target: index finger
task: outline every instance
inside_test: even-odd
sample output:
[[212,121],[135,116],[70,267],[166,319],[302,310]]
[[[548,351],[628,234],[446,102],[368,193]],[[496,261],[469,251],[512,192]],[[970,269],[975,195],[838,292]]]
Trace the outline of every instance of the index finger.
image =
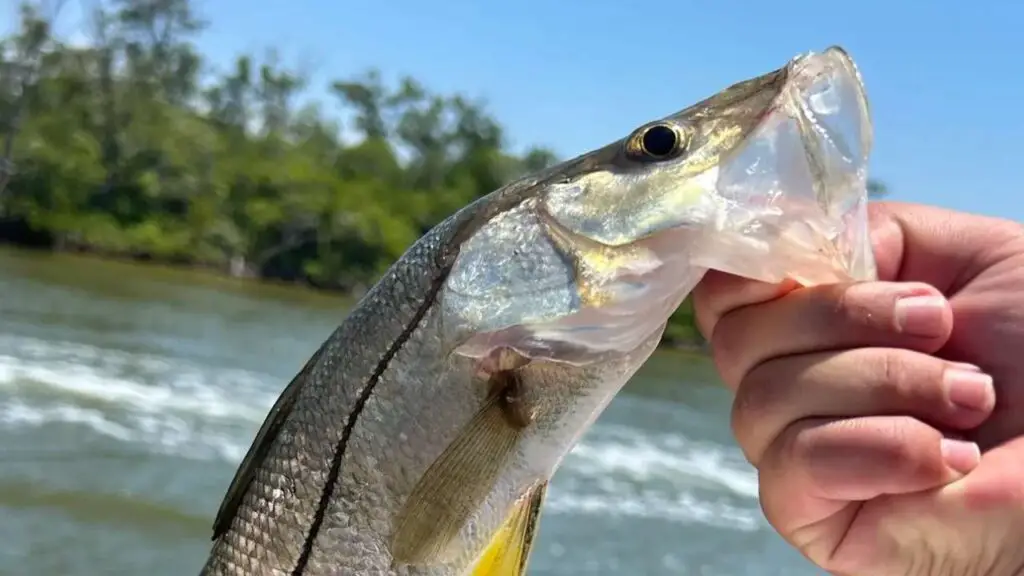
[[695,316],[698,328],[704,337],[710,341],[714,328],[723,316],[736,309],[773,300],[782,296],[799,287],[798,283],[788,280],[779,284],[770,284],[752,280],[710,269],[692,293]]
[[[710,339],[715,326],[720,318],[736,309],[776,299],[800,287],[799,283],[790,280],[779,284],[767,284],[710,269],[692,293],[695,315],[698,328],[706,339]],[[903,256],[904,246],[902,230],[893,216],[894,208],[888,205],[878,206],[873,202],[869,216],[869,226],[871,230],[872,248],[878,261],[880,277],[895,277]]]

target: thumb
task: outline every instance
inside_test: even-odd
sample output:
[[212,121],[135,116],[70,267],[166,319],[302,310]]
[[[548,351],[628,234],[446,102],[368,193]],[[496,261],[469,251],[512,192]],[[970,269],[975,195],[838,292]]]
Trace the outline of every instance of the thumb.
[[1008,249],[1020,249],[1021,225],[1012,221],[958,212],[931,206],[897,202],[871,202],[869,208],[871,235],[880,281],[916,281],[928,283],[945,294],[953,294],[980,273],[1005,257]]

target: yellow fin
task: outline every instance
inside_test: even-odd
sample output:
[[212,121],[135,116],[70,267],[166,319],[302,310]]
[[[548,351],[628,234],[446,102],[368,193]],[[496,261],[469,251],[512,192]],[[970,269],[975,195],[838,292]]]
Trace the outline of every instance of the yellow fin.
[[427,470],[414,488],[408,500],[396,518],[391,550],[394,562],[406,564],[425,564],[444,563],[460,552],[456,545],[458,533],[487,497],[516,446],[521,429],[511,425],[506,411],[504,394],[491,395],[472,419]]
[[493,537],[474,567],[468,576],[524,576],[526,569],[547,487],[547,481],[537,485],[513,506],[511,513]]

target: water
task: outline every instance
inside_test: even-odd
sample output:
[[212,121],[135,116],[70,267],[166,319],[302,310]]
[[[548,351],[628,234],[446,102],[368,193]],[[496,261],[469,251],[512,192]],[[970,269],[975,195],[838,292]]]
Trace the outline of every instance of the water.
[[[196,575],[208,551],[211,520],[230,478],[277,394],[342,317],[346,303],[334,297],[158,267],[106,262],[89,258],[0,251],[0,574],[44,576]],[[821,575],[784,544],[766,524],[758,507],[756,476],[728,435],[728,396],[715,382],[711,366],[697,357],[658,353],[612,404],[565,462],[554,479],[531,564],[530,576],[609,575]]]

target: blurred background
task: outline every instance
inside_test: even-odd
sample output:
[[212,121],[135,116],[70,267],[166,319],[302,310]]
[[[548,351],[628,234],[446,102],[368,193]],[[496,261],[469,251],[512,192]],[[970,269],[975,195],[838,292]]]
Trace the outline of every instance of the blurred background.
[[[228,482],[277,394],[360,296],[413,240],[454,210],[515,177],[618,139],[641,122],[672,113],[737,81],[779,67],[797,53],[842,44],[860,64],[871,101],[877,139],[870,168],[876,195],[1022,220],[1020,157],[1024,4],[1005,2],[799,2],[561,0],[336,2],[304,0],[2,0],[0,15],[0,575],[176,575],[197,573],[208,550],[212,519]],[[662,347],[572,452],[556,476],[531,566],[530,575],[810,575],[818,573],[769,529],[758,507],[756,476],[728,434],[729,395],[719,387],[686,304],[674,316]]]

